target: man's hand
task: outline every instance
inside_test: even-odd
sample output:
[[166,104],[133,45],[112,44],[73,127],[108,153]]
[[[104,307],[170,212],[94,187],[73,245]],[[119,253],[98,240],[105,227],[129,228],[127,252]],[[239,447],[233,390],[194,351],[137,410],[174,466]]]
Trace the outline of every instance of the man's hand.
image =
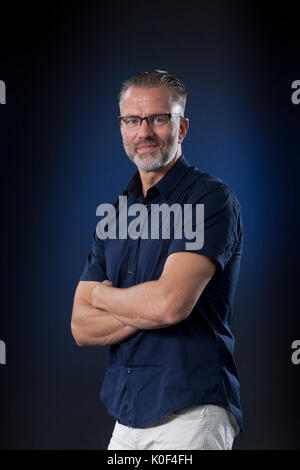
[[112,282],[109,280],[105,280],[101,282],[96,284],[91,292],[91,305],[96,308],[100,308],[96,306],[96,298],[97,300],[96,294],[95,292],[99,285],[103,284],[111,287],[113,286]]
[[100,285],[112,286],[112,281],[106,280],[102,282],[86,281],[80,281],[75,292],[72,315],[71,328],[73,336],[78,346],[102,346],[119,343],[130,337],[134,334],[140,329],[126,325],[123,321],[114,318],[111,314],[92,306],[92,298],[94,289]]

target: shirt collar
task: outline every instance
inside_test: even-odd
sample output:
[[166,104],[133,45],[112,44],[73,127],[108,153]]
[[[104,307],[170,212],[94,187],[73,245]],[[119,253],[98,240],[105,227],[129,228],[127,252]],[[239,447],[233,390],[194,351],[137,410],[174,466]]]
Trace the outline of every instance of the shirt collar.
[[[186,173],[191,166],[189,162],[185,158],[183,154],[182,154],[175,163],[170,169],[156,184],[149,188],[147,192],[147,196],[152,193],[159,191],[167,200],[176,186],[177,187],[180,180]],[[140,176],[137,170],[131,179],[128,184],[123,194],[124,195],[132,194],[136,197],[142,196],[142,186]]]

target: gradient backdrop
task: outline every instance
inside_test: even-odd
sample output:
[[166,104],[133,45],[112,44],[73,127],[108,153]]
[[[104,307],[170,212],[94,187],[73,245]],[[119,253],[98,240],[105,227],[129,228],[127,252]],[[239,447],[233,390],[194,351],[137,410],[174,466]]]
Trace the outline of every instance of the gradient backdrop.
[[2,449],[106,449],[114,424],[99,398],[108,350],[100,347],[78,348],[71,335],[70,322],[74,292],[84,265],[97,221],[95,211],[100,203],[113,201],[124,189],[135,168],[124,152],[116,118],[118,114],[117,96],[122,82],[137,72],[158,68],[176,74],[188,88],[186,114],[191,122],[182,152],[192,164],[219,177],[233,188],[242,206],[245,234],[244,252],[236,297],[233,328],[236,338],[236,358],[240,373],[245,429],[235,441],[234,449],[300,449],[299,410],[300,367],[291,363],[291,343],[300,337],[298,294],[298,262],[299,214],[296,193],[298,178],[300,106],[291,102],[291,83],[300,78],[298,21],[292,5],[264,8],[253,2],[182,2],[177,4],[158,2],[109,2],[106,6],[94,1],[73,3],[61,1],[42,8],[27,5],[2,12],[1,27],[0,77],[7,85],[7,104],[0,107],[1,162],[2,280],[0,336],[7,346],[7,365],[0,365],[0,420]]

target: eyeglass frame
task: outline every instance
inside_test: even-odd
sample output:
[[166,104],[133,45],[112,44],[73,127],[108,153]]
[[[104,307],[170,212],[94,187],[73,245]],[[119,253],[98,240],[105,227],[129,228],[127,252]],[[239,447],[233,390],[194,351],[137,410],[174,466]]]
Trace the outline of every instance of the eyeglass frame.
[[148,127],[150,125],[148,119],[154,116],[159,116],[163,115],[164,116],[168,116],[170,123],[171,117],[175,116],[176,117],[184,118],[184,116],[183,116],[178,113],[157,113],[155,114],[149,115],[145,117],[142,117],[134,115],[122,116],[118,116],[118,121],[120,125],[122,124],[121,120],[124,118],[138,118],[140,121],[140,126],[136,126],[139,127],[142,125],[143,120],[146,120]]

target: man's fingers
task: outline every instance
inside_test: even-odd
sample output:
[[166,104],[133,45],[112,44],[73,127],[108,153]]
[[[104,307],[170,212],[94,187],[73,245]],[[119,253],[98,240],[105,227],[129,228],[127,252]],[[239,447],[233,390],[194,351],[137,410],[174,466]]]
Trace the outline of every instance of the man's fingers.
[[104,284],[111,286],[112,286],[112,282],[108,280],[104,280],[103,283]]

